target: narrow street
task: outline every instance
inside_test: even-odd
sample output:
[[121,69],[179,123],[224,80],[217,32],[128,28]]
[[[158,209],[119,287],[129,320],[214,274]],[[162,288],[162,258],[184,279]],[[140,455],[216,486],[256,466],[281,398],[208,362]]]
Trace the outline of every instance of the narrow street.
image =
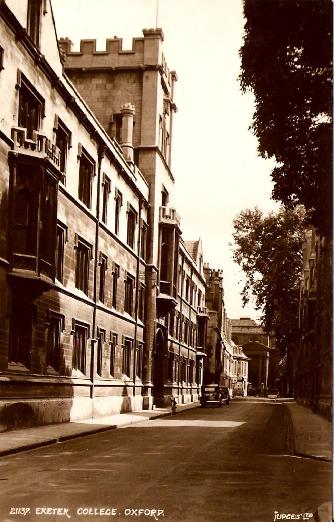
[[[274,512],[298,514],[312,513],[318,505],[329,500],[331,496],[330,480],[332,464],[323,461],[292,456],[291,428],[287,411],[284,405],[277,402],[254,398],[243,401],[237,400],[222,408],[194,409],[174,416],[148,421],[143,423],[0,459],[0,522],[12,522],[20,520],[62,520],[87,521],[106,519],[121,520],[154,520],[158,518],[167,522],[200,521],[239,522],[268,522],[276,520]],[[28,508],[27,512],[14,510],[19,508]],[[139,508],[147,510],[140,514]],[[49,508],[60,508],[57,512]]]

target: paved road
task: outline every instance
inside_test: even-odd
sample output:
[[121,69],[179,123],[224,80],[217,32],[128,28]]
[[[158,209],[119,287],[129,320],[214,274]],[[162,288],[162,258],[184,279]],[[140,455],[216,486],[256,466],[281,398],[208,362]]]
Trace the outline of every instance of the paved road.
[[[291,455],[290,425],[285,405],[255,400],[245,402],[236,401],[222,408],[195,409],[172,417],[167,417],[112,431],[0,459],[0,522],[68,520],[87,522],[109,520],[115,521],[158,520],[165,522],[274,522],[276,510],[279,514],[296,514],[312,513],[316,507],[331,498],[331,463]],[[12,511],[19,508],[29,508],[27,514]],[[147,509],[139,516],[139,509]],[[157,510],[163,511],[157,518]]]

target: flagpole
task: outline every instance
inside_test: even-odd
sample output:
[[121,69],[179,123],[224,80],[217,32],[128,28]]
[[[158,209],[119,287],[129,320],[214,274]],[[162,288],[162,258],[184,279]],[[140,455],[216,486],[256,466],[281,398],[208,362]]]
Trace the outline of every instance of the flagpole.
[[158,28],[158,23],[159,7],[159,0],[156,0],[156,28]]

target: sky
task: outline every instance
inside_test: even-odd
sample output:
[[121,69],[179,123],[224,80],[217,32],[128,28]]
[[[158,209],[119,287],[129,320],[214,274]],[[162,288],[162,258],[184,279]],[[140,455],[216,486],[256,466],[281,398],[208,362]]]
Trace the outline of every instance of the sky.
[[247,317],[258,319],[260,314],[256,311],[251,303],[243,308],[241,295],[243,274],[232,258],[232,245],[233,219],[240,211],[257,206],[266,213],[277,206],[270,198],[272,189],[270,173],[274,165],[273,161],[257,156],[257,141],[249,129],[254,111],[254,100],[251,93],[242,94],[238,80],[240,69],[239,49],[242,45],[244,23],[241,0],[93,0],[52,0],[58,37],[69,37],[78,51],[80,38],[96,38],[98,49],[105,49],[105,40],[115,36],[123,38],[123,48],[131,48],[132,37],[141,37],[143,28],[162,27],[164,35],[164,53],[169,69],[177,71],[178,79],[175,89],[175,100],[178,110],[174,118],[172,153],[172,171],[176,181],[175,206],[181,217],[182,237],[186,240],[202,239],[204,259],[211,267],[223,270],[226,313],[230,318]]

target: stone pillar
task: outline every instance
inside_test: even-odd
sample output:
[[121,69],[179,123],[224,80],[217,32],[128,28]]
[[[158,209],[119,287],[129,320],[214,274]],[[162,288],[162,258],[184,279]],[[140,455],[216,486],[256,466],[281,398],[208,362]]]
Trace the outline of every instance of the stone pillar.
[[120,109],[122,116],[121,146],[125,157],[128,162],[133,163],[133,123],[135,112],[135,107],[131,103],[127,103],[122,105]]

